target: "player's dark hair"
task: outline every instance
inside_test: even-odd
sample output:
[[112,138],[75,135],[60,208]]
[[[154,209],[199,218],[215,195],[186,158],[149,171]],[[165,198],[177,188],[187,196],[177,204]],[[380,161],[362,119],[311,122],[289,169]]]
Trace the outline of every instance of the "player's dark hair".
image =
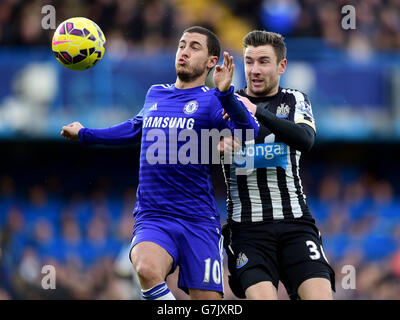
[[210,30],[206,28],[199,26],[194,26],[188,28],[183,31],[183,33],[198,33],[206,36],[207,38],[207,42],[208,52],[209,56],[217,56],[219,60],[221,49],[220,42],[217,36]]
[[245,49],[249,46],[253,46],[256,47],[264,45],[271,45],[273,48],[277,57],[278,64],[281,60],[286,58],[286,50],[287,52],[286,46],[284,42],[284,38],[281,34],[273,32],[262,30],[255,30],[248,33],[243,39],[243,45]]

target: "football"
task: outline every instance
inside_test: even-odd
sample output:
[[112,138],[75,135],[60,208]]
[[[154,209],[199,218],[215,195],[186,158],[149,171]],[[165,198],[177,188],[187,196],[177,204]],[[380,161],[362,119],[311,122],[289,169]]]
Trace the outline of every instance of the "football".
[[52,50],[57,60],[64,66],[73,70],[85,70],[92,67],[103,58],[105,50],[104,46],[106,41],[104,34],[98,25],[89,19],[82,17],[75,17],[66,20],[59,25],[54,34],[52,41]]

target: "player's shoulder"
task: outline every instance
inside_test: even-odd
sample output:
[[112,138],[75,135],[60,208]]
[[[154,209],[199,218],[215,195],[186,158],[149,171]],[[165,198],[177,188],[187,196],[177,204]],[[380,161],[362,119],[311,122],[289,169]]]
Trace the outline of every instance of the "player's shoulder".
[[291,104],[296,104],[302,101],[306,101],[309,102],[309,98],[308,98],[307,94],[299,90],[291,88],[280,88],[279,92],[286,101]]
[[175,87],[174,84],[154,84],[148,89],[147,94],[147,98],[155,98],[155,99],[163,97],[170,94],[174,91]]
[[[288,105],[292,111],[293,112],[298,112],[302,113],[307,116],[307,117],[312,119],[313,117],[311,103],[309,100],[308,96],[303,92],[299,90],[288,88],[281,88],[281,92],[286,96],[283,99],[284,104]],[[313,127],[314,129],[315,131],[315,127]]]

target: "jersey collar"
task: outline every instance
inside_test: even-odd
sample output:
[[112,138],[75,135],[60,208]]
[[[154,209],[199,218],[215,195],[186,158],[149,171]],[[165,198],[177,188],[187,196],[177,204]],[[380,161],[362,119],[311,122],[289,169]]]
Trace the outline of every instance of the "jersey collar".
[[248,87],[245,87],[237,92],[238,94],[246,97],[251,101],[254,103],[271,101],[275,99],[280,93],[282,89],[281,87],[278,87],[278,91],[275,95],[267,97],[253,97],[246,94],[245,89]]

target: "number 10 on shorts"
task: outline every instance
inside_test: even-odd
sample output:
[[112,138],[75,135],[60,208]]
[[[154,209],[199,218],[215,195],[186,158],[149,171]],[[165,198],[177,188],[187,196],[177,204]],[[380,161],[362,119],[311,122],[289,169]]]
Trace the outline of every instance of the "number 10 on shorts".
[[[219,284],[221,283],[221,269],[220,264],[218,260],[214,260],[213,264],[212,265],[212,274],[213,282],[218,285]],[[211,264],[211,258],[209,258],[204,260],[205,264],[205,269],[203,282],[209,283],[210,282]]]

